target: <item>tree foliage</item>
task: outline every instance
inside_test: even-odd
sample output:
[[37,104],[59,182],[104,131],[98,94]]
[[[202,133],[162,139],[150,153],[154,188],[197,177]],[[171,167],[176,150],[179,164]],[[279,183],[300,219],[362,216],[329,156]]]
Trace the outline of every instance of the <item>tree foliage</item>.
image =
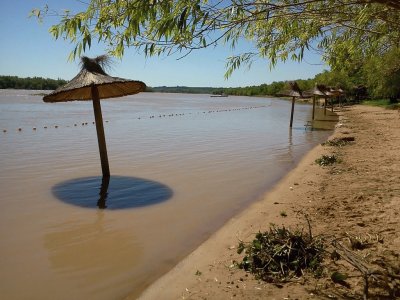
[[[376,55],[383,55],[400,43],[400,3],[395,0],[234,0],[230,1],[216,0],[90,0],[85,11],[73,13],[67,11],[55,13],[60,17],[59,23],[50,28],[50,32],[57,39],[62,37],[71,41],[76,45],[69,58],[75,58],[91,46],[93,40],[105,43],[113,56],[121,57],[127,47],[134,47],[149,55],[169,54],[178,52],[184,56],[195,50],[224,43],[233,49],[244,38],[254,44],[254,51],[236,54],[227,58],[226,77],[243,64],[251,64],[258,57],[268,58],[272,67],[280,60],[302,60],[306,49],[321,51],[326,62],[333,68],[342,67],[344,63],[356,64]],[[47,7],[43,10],[35,9],[31,13],[40,18],[52,13]]]
[[395,48],[390,51],[381,57],[373,57],[367,60],[363,67],[363,78],[365,78],[365,82],[369,89],[370,93],[373,98],[389,98],[393,102],[398,99],[400,99],[400,48]]
[[[278,61],[284,61],[288,59],[301,61],[306,50],[319,51],[327,64],[331,67],[331,71],[320,74],[314,81],[348,89],[360,84],[367,85],[371,95],[398,98],[400,63],[399,59],[400,35],[400,1],[395,0],[203,0],[90,0],[87,4],[86,10],[75,12],[68,11],[54,12],[47,7],[33,10],[32,14],[40,19],[52,14],[58,16],[59,23],[52,26],[49,31],[56,39],[63,38],[71,41],[75,46],[70,56],[72,60],[91,47],[93,41],[102,42],[108,47],[108,53],[118,57],[123,56],[126,48],[133,47],[149,56],[179,53],[183,57],[195,50],[224,44],[230,46],[234,55],[227,57],[226,77],[230,76],[233,71],[243,65],[251,66],[252,62],[259,57],[268,59],[272,68]],[[263,94],[275,94],[279,84],[273,84],[266,86],[246,88],[246,95]],[[252,43],[254,50],[247,52],[237,52],[236,45],[244,39]],[[235,94],[244,92],[233,89],[229,93]],[[309,81],[307,85],[305,89],[310,89]]]

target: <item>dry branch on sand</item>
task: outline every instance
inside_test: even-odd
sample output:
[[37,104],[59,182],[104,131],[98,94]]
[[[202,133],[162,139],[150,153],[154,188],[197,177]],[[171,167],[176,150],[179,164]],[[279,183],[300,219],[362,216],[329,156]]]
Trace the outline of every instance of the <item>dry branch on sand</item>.
[[[307,233],[300,229],[292,230],[283,226],[279,227],[272,224],[267,232],[257,232],[254,240],[247,243],[240,241],[237,252],[241,254],[244,250],[245,255],[240,263],[236,262],[238,267],[254,275],[256,279],[262,280],[280,286],[284,283],[308,273],[318,278],[329,276],[331,281],[347,289],[351,289],[351,285],[346,280],[352,277],[362,277],[364,282],[363,293],[363,300],[369,299],[369,291],[372,284],[375,292],[381,290],[380,295],[384,294],[391,299],[400,296],[400,267],[383,258],[374,262],[374,268],[356,252],[371,247],[375,243],[384,243],[379,236],[374,240],[356,238],[348,233],[343,237],[320,235],[316,237],[312,236],[310,223],[307,218],[309,228]],[[336,267],[332,271],[332,265],[324,261],[330,257]],[[338,269],[338,262],[342,259],[347,262],[347,266],[342,264]],[[348,273],[354,273],[355,269],[362,274],[349,276]],[[348,240],[351,249],[347,248],[344,244],[344,240]]]
[[318,238],[313,238],[310,233],[305,233],[301,230],[295,230],[293,231],[288,228],[271,225],[269,231],[257,233],[254,240],[249,243],[240,242],[238,248],[238,253],[246,252],[242,262],[238,263],[238,267],[255,274],[256,278],[269,282],[284,282],[289,280],[294,277],[301,277],[305,271],[310,270],[318,277],[321,273],[321,265],[324,247],[322,239]]

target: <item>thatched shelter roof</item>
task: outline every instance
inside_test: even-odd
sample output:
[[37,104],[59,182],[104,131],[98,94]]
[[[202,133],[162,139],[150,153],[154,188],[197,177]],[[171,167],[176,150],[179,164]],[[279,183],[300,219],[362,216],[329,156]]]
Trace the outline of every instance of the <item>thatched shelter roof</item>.
[[316,84],[314,88],[312,90],[304,91],[303,94],[305,96],[313,96],[311,95],[322,96],[335,97],[344,95],[344,91],[340,88],[336,89],[331,87],[329,87],[323,84]]
[[335,89],[331,88],[327,94],[327,95],[335,97],[341,96],[342,94],[342,93]]
[[294,97],[302,97],[302,92],[298,85],[296,81],[292,81],[290,82],[289,83],[289,89],[287,89],[278,93],[278,95]]
[[316,84],[312,91],[312,93],[313,95],[326,96],[327,88],[325,85],[320,84]]
[[119,97],[134,94],[145,91],[146,86],[143,82],[115,77],[110,76],[104,71],[104,67],[108,64],[109,60],[107,56],[103,55],[95,58],[82,57],[80,72],[69,82],[43,98],[43,102],[60,102],[80,100],[92,100],[91,87],[96,85],[99,95],[99,99]]

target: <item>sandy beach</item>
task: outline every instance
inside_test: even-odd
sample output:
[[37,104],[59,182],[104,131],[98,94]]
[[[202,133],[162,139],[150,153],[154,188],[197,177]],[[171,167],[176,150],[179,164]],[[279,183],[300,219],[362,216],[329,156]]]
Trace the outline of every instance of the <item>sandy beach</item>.
[[[354,141],[340,147],[319,145],[309,152],[300,162],[297,167],[283,178],[274,188],[244,211],[230,220],[210,238],[183,260],[173,269],[153,284],[141,295],[140,299],[324,299],[340,299],[346,297],[362,298],[364,282],[357,269],[341,260],[334,262],[326,258],[324,278],[317,279],[309,274],[280,286],[273,285],[255,280],[253,276],[235,267],[233,262],[242,260],[243,256],[236,253],[239,240],[251,241],[257,231],[267,231],[271,222],[278,225],[307,227],[305,213],[309,216],[314,235],[323,234],[330,237],[342,238],[343,244],[348,247],[351,239],[359,241],[366,246],[353,252],[369,266],[376,268],[390,268],[397,276],[400,268],[400,228],[399,224],[400,202],[400,154],[398,150],[400,143],[400,115],[397,111],[358,105],[338,110],[339,122],[331,138],[354,137]],[[334,155],[340,159],[339,163],[324,167],[317,165],[314,161],[323,154]],[[330,280],[330,274],[334,271],[339,271],[350,275],[347,287],[335,283]],[[372,299],[387,296],[389,288],[379,288],[371,284],[369,292]],[[125,299],[135,299],[133,295]],[[393,281],[392,285],[400,284]],[[282,216],[283,211],[287,216]]]

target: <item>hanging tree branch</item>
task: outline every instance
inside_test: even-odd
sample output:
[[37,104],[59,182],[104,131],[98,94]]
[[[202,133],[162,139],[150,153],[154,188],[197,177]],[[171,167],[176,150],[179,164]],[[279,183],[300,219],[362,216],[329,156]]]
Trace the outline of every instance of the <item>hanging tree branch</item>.
[[396,0],[277,0],[273,1],[259,0],[208,1],[204,0],[158,0],[146,1],[132,0],[122,1],[100,0],[88,0],[86,11],[72,13],[66,10],[57,14],[46,7],[42,10],[34,9],[31,14],[40,19],[49,16],[55,16],[60,21],[49,29],[55,39],[63,38],[71,41],[75,46],[70,55],[72,60],[90,48],[94,40],[107,44],[109,53],[117,57],[123,57],[125,48],[134,47],[150,56],[181,52],[181,58],[196,50],[227,43],[233,49],[242,38],[252,42],[257,51],[235,54],[228,60],[226,76],[230,76],[231,72],[244,64],[250,65],[256,57],[268,58],[272,67],[280,60],[284,61],[287,59],[302,60],[305,49],[310,49],[312,45],[318,44],[318,50],[324,51],[325,61],[333,67],[343,62],[336,59],[341,56],[337,51],[346,49],[347,57],[363,55],[372,56],[382,52],[384,48],[400,45],[400,3]]

